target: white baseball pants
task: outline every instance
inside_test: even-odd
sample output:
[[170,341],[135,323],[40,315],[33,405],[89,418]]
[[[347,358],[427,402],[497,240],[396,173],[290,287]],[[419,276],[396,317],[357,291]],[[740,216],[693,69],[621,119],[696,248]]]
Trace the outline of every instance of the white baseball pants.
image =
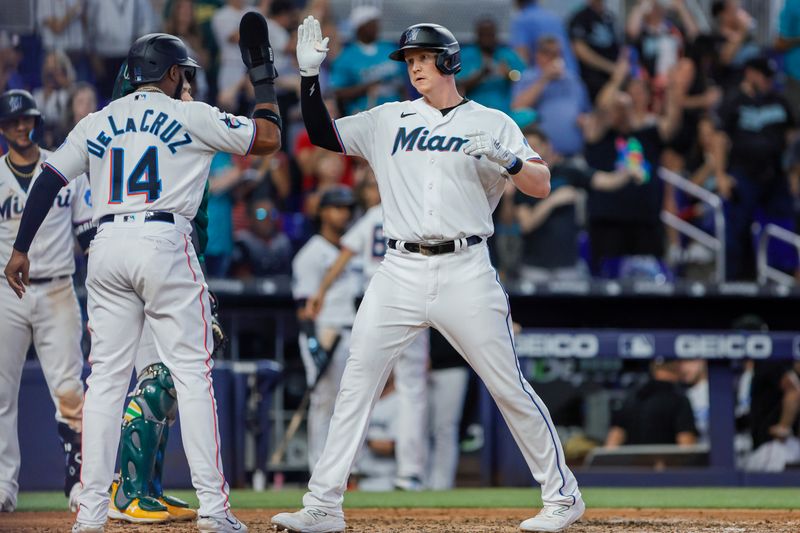
[[425,330],[416,337],[397,359],[394,368],[394,383],[398,398],[398,432],[395,450],[395,456],[397,463],[397,476],[401,478],[415,478],[423,480],[425,476],[428,451],[428,372],[429,336]]
[[343,497],[349,473],[364,439],[370,412],[383,387],[395,360],[421,331],[430,326],[436,327],[467,361],[482,379],[495,400],[515,439],[534,477],[542,486],[542,498],[545,503],[573,504],[580,495],[574,476],[565,464],[563,451],[548,411],[521,373],[513,343],[512,324],[507,297],[490,262],[486,242],[449,254],[427,256],[390,249],[370,284],[355,320],[350,353],[343,376],[325,448],[314,470],[303,502],[306,507],[319,507],[341,516]]
[[60,398],[67,400],[67,396],[83,398],[83,385],[81,379],[83,356],[80,344],[82,333],[82,317],[70,276],[47,283],[29,285],[24,296],[20,301],[6,282],[0,283],[0,339],[4,356],[0,371],[0,491],[10,498],[15,507],[18,490],[18,477],[20,465],[20,451],[18,439],[18,400],[22,373],[27,352],[33,341],[56,411],[56,421],[68,423],[73,422],[62,417],[59,407]]
[[[335,402],[348,353],[351,333],[350,328],[337,328],[340,338],[326,370],[319,379],[309,398],[309,407],[307,421],[309,470],[313,471],[314,466],[322,453],[324,447]],[[301,341],[300,349],[308,351],[307,345]],[[312,364],[309,356],[303,359],[304,364]],[[318,338],[322,337],[321,327],[318,327]]]
[[466,366],[431,370],[430,416],[431,446],[430,459],[426,486],[433,490],[447,490],[453,488],[460,455],[459,444],[459,430],[469,378],[469,370]]
[[183,443],[200,504],[199,514],[223,516],[229,511],[228,488],[222,470],[215,397],[211,377],[213,340],[210,327],[211,318],[205,281],[190,240],[191,224],[176,214],[176,223],[144,222],[144,215],[132,221],[101,224],[91,245],[87,281],[89,321],[92,338],[91,373],[88,379],[84,411],[82,490],[78,520],[91,526],[106,522],[109,487],[112,481],[120,432],[120,421],[135,356],[145,320],[151,329],[158,357],[170,369],[176,388]]

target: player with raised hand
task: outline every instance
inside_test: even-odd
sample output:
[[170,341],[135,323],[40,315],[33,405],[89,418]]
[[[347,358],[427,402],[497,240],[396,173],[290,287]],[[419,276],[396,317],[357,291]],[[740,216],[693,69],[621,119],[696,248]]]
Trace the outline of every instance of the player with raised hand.
[[405,29],[391,58],[405,63],[411,83],[423,96],[417,100],[384,104],[357,115],[331,121],[320,95],[318,72],[327,51],[327,39],[322,38],[319,22],[308,16],[298,31],[297,57],[301,73],[301,108],[312,143],[328,149],[365,158],[376,173],[384,211],[384,230],[390,248],[369,286],[354,322],[351,347],[323,454],[313,470],[302,511],[275,515],[271,522],[280,530],[307,533],[339,532],[345,529],[342,504],[349,473],[365,435],[371,409],[388,376],[394,361],[421,331],[433,325],[459,351],[485,383],[503,415],[535,479],[542,485],[543,510],[519,525],[523,531],[560,531],[579,519],[585,508],[575,477],[565,463],[563,451],[548,411],[521,372],[515,352],[508,298],[490,261],[486,239],[493,233],[492,214],[509,179],[528,196],[545,197],[550,191],[550,171],[509,116],[463,98],[457,91],[454,76],[460,68],[459,45],[449,30],[434,24],[418,24]]
[[183,442],[199,501],[197,527],[202,532],[242,532],[248,529],[231,514],[227,483],[222,471],[216,405],[211,378],[211,318],[205,281],[189,237],[213,156],[217,152],[268,154],[279,150],[281,121],[276,105],[272,59],[266,20],[258,13],[246,13],[240,25],[240,48],[254,85],[257,104],[252,118],[233,116],[200,102],[183,102],[178,99],[198,67],[179,38],[164,34],[148,34],[135,41],[128,56],[129,76],[137,91],[80,120],[60,149],[52,155],[31,191],[31,198],[21,219],[19,233],[4,273],[11,287],[21,298],[29,281],[27,251],[46,214],[38,205],[51,203],[62,186],[88,170],[93,192],[93,221],[99,226],[90,250],[87,283],[89,320],[92,336],[92,369],[85,398],[82,479],[83,487],[74,533],[104,531],[119,434],[119,410],[122,405],[144,321],[151,327],[158,355],[172,373],[181,417]]
[[[164,494],[162,482],[165,454],[171,426],[177,418],[176,390],[169,369],[159,358],[150,328],[145,321],[136,351],[136,356],[134,365],[137,381],[129,396],[122,422],[119,455],[120,468],[117,480],[112,484],[108,518],[135,523],[152,523],[193,520],[197,513],[185,502],[173,496]],[[127,59],[120,68],[115,83],[112,100],[116,100],[134,92],[135,88],[128,79]],[[207,202],[208,188],[208,183],[193,222],[195,233],[205,230],[208,218],[204,210]],[[184,84],[181,101],[192,101],[190,84]],[[199,263],[203,264],[202,246],[196,248]],[[197,242],[203,244],[205,239],[197,238]],[[213,302],[211,317],[215,317]]]
[[[17,301],[8,287],[0,286],[0,341],[3,345],[0,372],[0,512],[10,512],[16,508],[20,454],[17,429],[18,400],[21,377],[27,352],[33,341],[55,407],[58,433],[64,447],[66,467],[64,493],[69,497],[71,510],[76,510],[79,485],[83,390],[81,376],[83,365],[81,313],[72,283],[74,270],[73,233],[85,248],[93,235],[87,178],[81,175],[40,208],[45,213],[44,230],[30,246],[30,291],[22,301]],[[51,153],[39,147],[36,141],[44,120],[31,94],[22,90],[11,90],[0,95],[0,132],[8,143],[9,151],[0,158],[0,261],[7,261],[12,254],[12,247],[26,203],[32,202],[31,187],[36,183],[35,172]]]

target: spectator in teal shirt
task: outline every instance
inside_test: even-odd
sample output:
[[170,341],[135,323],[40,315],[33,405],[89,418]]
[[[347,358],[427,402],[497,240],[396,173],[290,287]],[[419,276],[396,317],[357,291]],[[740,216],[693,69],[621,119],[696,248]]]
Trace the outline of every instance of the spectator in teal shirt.
[[787,76],[786,83],[785,96],[789,101],[796,116],[800,116],[800,0],[786,0],[779,18],[779,34],[776,44],[776,49],[785,53],[784,60],[784,69]]
[[484,18],[477,21],[475,30],[476,36],[476,44],[467,46],[461,51],[462,69],[457,76],[457,82],[467,97],[485,106],[499,110],[507,114],[511,113],[511,98],[512,84],[520,79],[525,64],[512,48],[498,43],[496,22],[489,18]]
[[351,115],[387,102],[402,100],[405,68],[403,64],[390,60],[388,56],[395,48],[394,44],[378,41],[380,10],[373,6],[366,5],[357,7],[351,12],[350,23],[356,38],[344,48],[332,65],[330,84],[337,99],[341,104],[345,115]]
[[233,250],[233,233],[232,210],[233,201],[230,192],[243,179],[243,170],[235,164],[230,154],[220,152],[216,154],[212,160],[209,172],[209,190],[208,213],[209,218],[208,235],[208,244],[206,250],[206,266],[209,277],[225,277],[228,271]]

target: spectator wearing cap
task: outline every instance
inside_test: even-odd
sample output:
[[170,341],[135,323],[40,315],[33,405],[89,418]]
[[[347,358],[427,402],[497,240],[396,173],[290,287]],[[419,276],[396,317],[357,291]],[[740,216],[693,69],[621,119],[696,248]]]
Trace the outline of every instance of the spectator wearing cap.
[[775,45],[776,49],[784,53],[784,71],[786,75],[786,87],[785,94],[792,106],[793,112],[797,115],[800,110],[800,0],[786,0],[779,18],[779,34]]
[[462,70],[457,75],[457,81],[461,89],[467,97],[487,107],[499,110],[507,114],[511,113],[511,91],[514,82],[519,81],[521,74],[525,69],[525,64],[513,49],[498,42],[496,22],[490,18],[482,18],[477,21],[475,29],[476,44],[464,47],[461,52]]
[[576,12],[568,24],[569,34],[574,52],[579,62],[581,76],[593,101],[610,77],[620,50],[619,41],[614,24],[614,14],[607,9],[605,0],[588,0],[584,8]]
[[521,58],[529,65],[534,64],[535,52],[541,37],[545,35],[553,35],[557,40],[562,51],[566,69],[575,74],[579,75],[579,69],[577,61],[573,53],[563,20],[555,14],[539,6],[537,0],[516,0],[516,4],[519,10],[511,22],[510,31],[510,43]]
[[633,391],[619,408],[613,411],[611,427],[606,438],[606,447],[614,448],[624,444],[665,444],[692,445],[697,442],[697,434],[692,407],[686,395],[680,387],[681,374],[680,362],[657,359],[650,366],[651,379],[644,385]]
[[157,31],[158,21],[151,4],[148,0],[87,0],[86,6],[87,22],[87,42],[88,50],[91,55],[96,84],[100,98],[105,101],[111,98],[115,80],[122,63],[126,58],[130,47],[136,39],[143,35]]
[[549,138],[556,152],[568,157],[578,154],[583,150],[583,137],[578,121],[580,115],[591,110],[591,104],[585,88],[579,76],[567,68],[559,39],[553,35],[544,35],[538,41],[534,58],[534,67],[526,70],[519,83],[515,84],[513,89],[512,108],[516,110],[528,108],[534,108],[537,113],[537,125]]
[[375,6],[363,5],[355,8],[351,13],[349,21],[354,33],[354,40],[347,45],[333,63],[331,69],[330,85],[345,115],[351,115],[390,101],[401,100],[404,81],[404,66],[388,57],[394,49],[394,44],[379,41],[380,21],[381,11]]
[[281,227],[281,214],[270,197],[266,196],[255,196],[248,204],[249,228],[238,230],[235,235],[235,245],[231,270],[234,276],[241,279],[256,277],[266,277],[280,275],[287,275],[291,274],[292,245],[290,240]]
[[[762,222],[770,221],[793,231],[793,204],[786,175],[783,168],[783,157],[787,147],[787,135],[795,128],[796,122],[789,103],[775,88],[773,83],[777,68],[773,60],[759,56],[745,63],[744,77],[738,88],[722,106],[719,112],[722,132],[727,136],[728,144],[720,142],[714,158],[718,192],[726,200],[727,230],[727,274],[730,279],[754,279],[755,265],[751,228],[758,214],[763,217]],[[796,253],[790,253],[775,242],[774,255],[779,267],[792,272],[796,269]]]

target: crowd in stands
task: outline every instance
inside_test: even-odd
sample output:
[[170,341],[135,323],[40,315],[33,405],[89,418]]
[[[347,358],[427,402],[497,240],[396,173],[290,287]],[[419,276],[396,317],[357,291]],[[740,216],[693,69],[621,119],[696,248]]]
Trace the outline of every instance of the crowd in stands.
[[[778,20],[778,34],[761,43],[755,37],[756,22],[737,0],[710,1],[710,30],[701,30],[685,0],[635,0],[624,17],[613,14],[603,0],[588,0],[564,20],[539,5],[536,0],[515,0],[506,43],[496,20],[485,15],[475,19],[473,40],[462,39],[462,69],[456,79],[465,97],[510,114],[552,169],[552,194],[538,201],[515,191],[511,182],[495,214],[496,235],[491,242],[495,263],[506,280],[586,279],[590,276],[709,279],[715,258],[710,249],[686,239],[661,223],[662,208],[705,231],[714,232],[713,214],[705,205],[666,185],[657,175],[661,166],[722,197],[726,222],[726,264],[729,279],[755,279],[754,223],[773,223],[794,231],[800,211],[800,145],[794,135],[800,103],[800,0],[786,0]],[[343,19],[336,19],[326,0],[35,0],[35,30],[26,36],[0,31],[0,91],[21,87],[32,91],[45,117],[44,147],[56,148],[80,119],[109,101],[118,69],[135,37],[161,30],[181,37],[204,69],[194,82],[194,97],[233,113],[248,114],[253,96],[238,49],[238,24],[244,11],[258,10],[268,17],[271,42],[276,54],[278,100],[284,122],[282,152],[272,157],[217,155],[210,172],[208,269],[211,277],[253,278],[291,273],[291,258],[314,231],[317,204],[322,191],[341,184],[358,189],[368,171],[364,162],[311,145],[299,112],[299,76],[294,53],[297,24],[308,13],[321,20],[331,48],[321,73],[326,102],[333,117],[356,113],[388,101],[416,97],[401,64],[387,58],[396,43],[382,40],[380,8],[362,3]],[[793,276],[798,271],[797,250],[775,244],[769,248],[770,262]]]

